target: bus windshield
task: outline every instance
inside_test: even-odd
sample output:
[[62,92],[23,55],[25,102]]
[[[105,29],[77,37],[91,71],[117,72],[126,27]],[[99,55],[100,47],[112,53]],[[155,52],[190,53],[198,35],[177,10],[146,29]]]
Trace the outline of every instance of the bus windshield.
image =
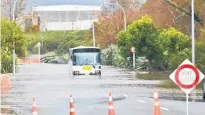
[[74,58],[73,61],[73,65],[96,65],[100,64],[100,52],[77,52],[73,54]]

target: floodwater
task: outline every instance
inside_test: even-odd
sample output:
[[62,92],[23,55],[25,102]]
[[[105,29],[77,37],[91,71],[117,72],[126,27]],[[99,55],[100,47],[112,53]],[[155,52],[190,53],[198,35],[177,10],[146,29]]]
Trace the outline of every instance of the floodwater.
[[[32,99],[35,98],[38,110],[38,115],[61,115],[68,114],[70,110],[69,105],[69,95],[72,94],[74,98],[75,111],[77,115],[104,115],[108,114],[108,95],[111,91],[113,98],[114,104],[114,108],[117,115],[148,115],[153,114],[154,101],[152,99],[154,86],[159,82],[157,81],[151,81],[141,80],[135,79],[135,72],[113,67],[105,66],[102,69],[102,77],[91,75],[85,76],[85,75],[70,77],[67,64],[28,64],[26,65],[22,65],[19,67],[19,71],[16,75],[11,77],[11,87],[8,93],[2,95],[2,100],[1,107],[5,110],[13,110],[9,113],[13,113],[17,115],[32,115]],[[160,99],[160,104],[162,108],[161,111],[163,115],[170,115],[170,111],[174,115],[181,115],[186,113],[186,103],[182,101],[176,101],[172,100]],[[190,115],[203,115],[200,113],[205,113],[205,103],[197,102],[190,102]]]

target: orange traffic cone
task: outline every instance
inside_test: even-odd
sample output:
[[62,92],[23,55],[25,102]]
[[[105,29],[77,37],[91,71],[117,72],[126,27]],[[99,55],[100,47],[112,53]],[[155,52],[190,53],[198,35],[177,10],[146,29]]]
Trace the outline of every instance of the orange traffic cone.
[[115,115],[115,113],[113,105],[112,95],[110,91],[109,96],[109,100],[108,104],[109,106],[108,115]]
[[37,108],[35,100],[35,98],[33,98],[33,104],[32,111],[32,115],[37,115],[38,113],[37,112]]
[[75,114],[74,101],[72,95],[70,95],[70,115],[77,115]]
[[160,106],[159,102],[158,93],[159,92],[156,88],[154,91],[154,115],[161,115]]

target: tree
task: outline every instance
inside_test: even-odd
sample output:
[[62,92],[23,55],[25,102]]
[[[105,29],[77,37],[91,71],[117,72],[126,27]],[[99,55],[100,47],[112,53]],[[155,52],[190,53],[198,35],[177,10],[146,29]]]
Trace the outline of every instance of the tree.
[[[12,50],[15,48],[17,56],[25,56],[26,54],[27,44],[27,40],[20,28],[20,27],[17,26],[15,22],[9,21],[5,19],[0,20],[2,21],[2,28],[1,45],[1,53],[2,65],[1,72],[3,73],[7,72],[11,72],[12,70]],[[13,47],[13,43],[15,43],[14,45]]]
[[[191,35],[191,13],[190,0],[147,0],[147,2],[140,8],[138,12],[134,11],[137,13],[133,18],[138,19],[142,16],[147,15],[152,18],[155,23],[159,26],[165,28],[173,27],[187,35]],[[205,4],[204,0],[195,0],[195,16],[196,38],[199,38],[201,28],[204,28],[205,14],[204,15]]]
[[[118,32],[124,29],[124,22],[123,15],[124,17],[122,10],[119,6],[115,5],[105,5],[104,7],[103,5],[103,10],[102,15],[101,15],[98,23],[95,23],[96,41],[97,44],[100,44],[101,48],[105,48],[112,44],[116,44],[117,38],[116,40]],[[126,17],[127,21],[127,26],[129,23],[133,23],[131,22],[137,18],[134,17],[137,17],[139,8],[138,4],[136,3],[132,0],[118,0],[119,3],[125,10]]]
[[196,65],[204,74],[205,72],[205,40],[199,40],[201,41],[197,41],[196,44]]
[[[85,31],[84,30],[80,31],[71,31],[67,33],[64,37],[62,37],[58,43],[57,48],[56,48],[58,53],[62,54],[67,53],[68,53],[69,48],[75,47],[83,44],[83,46],[90,45],[87,43],[87,39],[91,37],[88,36],[90,35],[89,31]],[[90,40],[91,42],[91,39]]]
[[169,29],[165,29],[160,32],[159,38],[160,42],[160,46],[163,50],[165,52],[170,56],[174,54],[176,54],[181,51],[185,48],[191,48],[191,41],[190,37],[180,32],[174,28],[170,27]]
[[203,28],[201,28],[200,35],[200,40],[204,40],[205,38],[205,27]]
[[[180,18],[177,18],[180,20],[174,25],[179,25],[175,27],[181,27],[177,29],[180,29],[184,27],[184,25],[188,25],[187,26],[186,28],[190,28],[188,30],[184,31],[184,29],[182,29],[184,33],[186,33],[190,35],[191,28],[189,27],[191,27],[190,23],[191,17],[191,5],[190,0],[171,0],[173,1],[169,0],[164,0],[167,4],[171,6],[175,9],[176,9],[184,15],[180,16]],[[195,8],[194,17],[196,24],[195,22],[196,26],[195,24],[196,30],[196,38],[199,38],[200,34],[201,27],[202,28],[204,28],[205,24],[205,15],[204,11],[205,7],[205,3],[204,0],[195,0],[194,6]]]
[[[11,20],[12,20],[13,16],[13,9],[14,11],[13,7],[16,0],[1,0],[2,15],[3,17],[8,19]],[[15,9],[15,19],[19,16],[23,14],[26,6],[26,0],[17,0],[16,6]]]
[[162,57],[160,63],[161,61],[161,68],[164,68],[168,63],[169,68],[173,69],[174,68],[181,62],[185,59],[188,58],[189,58],[190,55],[191,41],[190,37],[177,30],[174,28],[170,27],[169,29],[164,29],[160,32],[159,37],[159,46],[162,52],[161,57]]
[[[160,53],[161,53],[159,48],[158,47],[158,35],[159,33],[152,20],[152,19],[146,16],[145,16],[140,19],[134,22],[128,26],[128,30],[125,32],[120,32],[118,35],[118,47],[121,49],[122,53],[128,52],[131,46],[134,46],[136,49],[137,55],[140,56],[144,56],[149,60],[150,64],[154,66],[157,62],[159,58]],[[124,55],[126,55],[125,53]]]
[[174,28],[165,29],[161,30],[161,29],[156,27],[151,18],[145,16],[140,19],[134,22],[130,25],[129,26],[127,31],[121,31],[118,35],[118,46],[120,49],[121,53],[124,57],[129,56],[129,52],[128,51],[133,45],[136,49],[137,56],[141,57],[145,56],[149,61],[151,65],[152,66],[157,69],[167,69],[168,65],[172,68],[176,66],[179,62],[180,61],[186,57],[190,57],[189,56],[191,45],[190,37],[177,30]]
[[[26,56],[22,54],[22,50],[25,51],[24,48],[26,48],[27,44],[27,40],[20,28],[21,27],[17,26],[15,22],[10,21],[3,19],[2,20],[2,46],[3,50],[4,48],[8,48],[10,53],[11,51],[12,53],[12,51],[15,47],[16,51],[16,54],[20,56]],[[13,48],[13,43],[15,43],[14,46]]]

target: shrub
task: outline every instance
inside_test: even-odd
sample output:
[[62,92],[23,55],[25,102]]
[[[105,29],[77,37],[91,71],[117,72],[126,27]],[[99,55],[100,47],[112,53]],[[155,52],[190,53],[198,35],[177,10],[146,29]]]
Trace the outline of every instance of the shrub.
[[11,73],[13,68],[12,64],[13,66],[12,61],[12,54],[6,50],[2,50],[1,53],[1,62],[2,60],[1,65],[2,63],[1,73]]
[[118,67],[125,67],[125,62],[124,58],[120,55],[118,47],[115,45],[109,45],[111,46],[107,46],[109,47],[101,51],[101,57],[103,66],[104,65],[110,65]]

